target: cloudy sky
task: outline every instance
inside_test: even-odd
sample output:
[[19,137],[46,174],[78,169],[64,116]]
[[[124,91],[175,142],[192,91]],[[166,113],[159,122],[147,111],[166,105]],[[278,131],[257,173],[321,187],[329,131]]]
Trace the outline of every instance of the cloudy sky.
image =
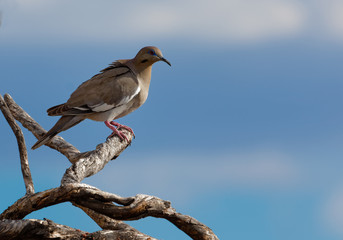
[[[143,107],[118,122],[133,127],[136,134],[133,144],[117,160],[111,162],[101,173],[84,181],[105,190],[125,196],[141,193],[155,195],[170,201],[178,211],[193,216],[213,229],[220,239],[295,239],[334,240],[343,238],[343,198],[342,155],[343,129],[342,124],[343,0],[212,0],[143,1],[83,0],[0,0],[0,78],[1,94],[8,93],[33,117],[47,129],[57,120],[46,115],[45,109],[65,101],[76,87],[115,60],[133,57],[140,48],[147,45],[157,45],[173,67],[160,63],[154,64],[152,81],[148,100]],[[25,193],[21,176],[16,141],[4,119],[0,119],[0,138],[2,169],[0,186],[7,195],[0,202],[2,211]],[[34,151],[28,150],[36,191],[56,187],[69,164],[62,156],[45,147]],[[61,134],[65,139],[84,151],[92,149],[110,133],[103,123],[87,121]],[[30,218],[46,218],[88,231],[95,231],[99,228],[80,211],[69,204],[63,204],[31,214]],[[189,239],[182,233],[164,221],[149,218],[132,224],[142,231],[160,239]],[[26,143],[31,146],[36,140],[25,130]]]

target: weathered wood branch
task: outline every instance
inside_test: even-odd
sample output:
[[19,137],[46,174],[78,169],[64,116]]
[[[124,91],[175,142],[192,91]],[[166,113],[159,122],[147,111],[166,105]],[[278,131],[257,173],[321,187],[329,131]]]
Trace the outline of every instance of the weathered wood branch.
[[113,204],[107,203],[105,209],[102,202],[96,199],[89,199],[86,201],[82,199],[77,199],[76,203],[91,209],[97,212],[105,215],[110,217],[110,218],[122,220],[135,220],[143,218],[149,216],[160,218],[164,218],[172,223],[181,230],[194,239],[200,239],[213,240],[218,239],[210,228],[200,222],[194,218],[190,216],[179,213],[172,207],[170,202],[161,199],[150,195],[139,194],[134,197],[136,199],[129,205],[120,207]]
[[[4,97],[5,101],[11,112],[14,118],[18,121],[38,139],[43,136],[46,132],[36,121],[19,106],[16,103],[13,99],[9,94],[5,94]],[[51,148],[56,150],[66,156],[69,161],[73,163],[77,161],[77,157],[81,152],[71,144],[67,142],[60,136],[55,136],[52,141],[45,145]]]
[[79,199],[96,199],[105,203],[112,202],[123,205],[128,205],[135,200],[132,197],[124,198],[114,194],[102,191],[92,186],[85,184],[68,184],[63,186],[51,189],[31,195],[27,195],[17,200],[14,204],[9,207],[0,215],[0,219],[21,219],[33,212],[46,207],[69,201],[71,202],[75,202]]
[[[218,239],[212,230],[192,217],[180,214],[173,208],[169,202],[156,197],[140,194],[133,197],[124,198],[114,194],[102,191],[89,185],[79,183],[85,178],[91,176],[102,170],[109,161],[115,159],[129,144],[133,137],[130,132],[123,130],[130,142],[122,141],[117,137],[108,138],[105,143],[98,145],[95,150],[83,153],[60,137],[56,137],[47,145],[66,156],[73,165],[67,169],[61,181],[62,186],[33,194],[27,194],[5,210],[0,216],[0,239],[38,239],[42,237],[46,239],[52,239],[57,236],[61,239],[130,239],[145,240],[153,238],[140,232],[120,220],[137,220],[149,216],[166,219],[194,239]],[[80,208],[90,216],[103,230],[91,234],[65,226],[54,223],[48,220],[21,220],[30,213],[37,210],[67,201]],[[12,117],[10,125],[14,122],[21,132],[20,127],[14,121],[13,117],[38,138],[44,134],[45,130],[36,122],[6,94],[4,99],[0,99],[1,110],[8,111],[3,115]]]
[[63,225],[57,224],[49,220],[38,220],[34,219],[16,220],[11,220],[5,219],[0,221],[0,239],[13,240],[31,239],[29,240],[53,239],[68,240],[93,239],[87,237],[88,233]]
[[[100,171],[109,161],[119,156],[122,151],[129,146],[133,137],[132,133],[123,129],[129,141],[130,142],[122,141],[116,136],[110,138],[104,143],[98,145],[96,149],[88,152],[82,153],[75,147],[71,144],[67,142],[60,136],[55,136],[50,143],[46,144],[51,148],[56,150],[67,157],[70,162],[75,163],[72,167],[68,169],[62,180],[63,184],[78,182],[80,182],[85,178],[93,175]],[[14,118],[18,121],[35,136],[39,138],[47,132],[29,115],[19,106],[15,102],[9,94],[5,94],[5,100]],[[77,162],[81,159],[80,163]]]
[[135,229],[123,228],[120,226],[114,229],[106,229],[92,233],[90,233],[76,229],[63,225],[55,223],[53,221],[45,219],[45,220],[28,219],[22,220],[9,220],[0,220],[0,239],[13,240],[21,240],[26,239],[35,240],[48,239],[57,240],[55,239],[64,240],[93,240],[97,239],[106,240],[121,239],[144,240],[157,240],[140,232]]
[[1,95],[0,96],[0,108],[4,116],[11,128],[17,140],[19,150],[21,166],[22,173],[26,189],[26,194],[33,194],[35,191],[30,169],[29,166],[27,151],[24,137],[23,133],[21,129],[16,122],[11,113],[6,103]]
[[[102,170],[109,161],[119,156],[119,154],[129,146],[129,143],[125,141],[120,141],[119,137],[114,137],[107,139],[106,143],[99,144],[94,151],[88,152],[88,156],[80,159],[69,168],[66,171],[61,181],[62,186],[63,185],[71,183],[77,183],[81,182],[85,178],[91,176]],[[133,135],[130,131],[122,130],[131,142]]]
[[80,208],[99,225],[102,229],[107,230],[114,230],[114,233],[118,234],[113,238],[111,239],[137,239],[156,240],[156,239],[152,237],[140,232],[136,229],[125,223],[121,221],[115,220],[109,217],[82,206],[78,205],[75,203],[72,204]]
[[[80,207],[87,208],[99,214],[105,215],[111,219],[120,220],[136,220],[150,216],[168,220],[191,237],[194,239],[217,239],[212,230],[192,217],[177,213],[175,209],[171,207],[170,202],[153,196],[139,194],[134,197],[124,198],[114,194],[105,192],[85,184],[67,184],[67,185],[52,189],[29,196],[26,196],[20,199],[0,215],[0,219],[21,219],[32,212],[46,207],[68,201],[75,203]],[[115,205],[120,204],[121,206]]]

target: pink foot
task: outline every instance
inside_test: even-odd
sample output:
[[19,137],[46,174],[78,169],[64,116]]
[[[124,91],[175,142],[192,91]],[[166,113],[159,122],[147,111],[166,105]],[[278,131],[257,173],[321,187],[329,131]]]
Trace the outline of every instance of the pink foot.
[[111,136],[117,135],[121,140],[125,139],[128,143],[129,141],[125,134],[120,131],[120,128],[123,128],[127,130],[133,134],[133,136],[135,136],[132,129],[124,125],[122,125],[113,121],[109,122],[110,121],[105,121],[105,125],[111,129],[113,131],[111,135],[108,136],[108,138],[113,137]]
[[132,129],[132,128],[129,127],[118,123],[113,121],[111,121],[110,124],[117,127],[118,131],[120,128],[125,129],[133,134],[133,137],[135,137],[135,135]]

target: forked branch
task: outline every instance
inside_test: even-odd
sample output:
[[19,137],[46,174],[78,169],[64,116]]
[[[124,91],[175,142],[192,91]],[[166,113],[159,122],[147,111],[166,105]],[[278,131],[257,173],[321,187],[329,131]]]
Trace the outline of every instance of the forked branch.
[[[66,170],[59,187],[36,193],[30,192],[17,201],[0,215],[0,239],[17,239],[24,236],[23,234],[32,234],[36,237],[43,236],[47,239],[52,239],[57,236],[63,236],[59,239],[140,239],[154,239],[140,232],[123,222],[121,220],[137,220],[148,216],[166,219],[194,239],[218,239],[211,229],[190,216],[181,214],[171,207],[171,203],[156,197],[142,194],[126,198],[110,193],[102,191],[94,187],[80,183],[85,178],[91,176],[102,170],[109,161],[118,157],[129,145],[127,141],[122,141],[117,137],[113,137],[98,145],[95,150],[83,153],[57,135],[51,142],[47,145],[63,154],[73,165]],[[91,217],[103,230],[95,233],[88,233],[65,226],[56,224],[48,220],[21,220],[26,216],[34,211],[63,202],[71,202],[75,206],[79,207]],[[13,119],[13,117],[38,138],[47,132],[20,107],[14,101],[7,93],[4,100],[0,97],[0,106],[6,118],[10,119],[9,123],[18,138],[22,137],[23,152],[26,152],[25,143],[20,128]],[[133,136],[130,132],[124,130],[127,137],[131,142]],[[25,235],[26,239],[29,236],[35,239],[30,235]]]
[[[37,122],[18,105],[17,105],[13,99],[9,94],[5,94],[4,97],[6,103],[14,118],[19,122],[37,138],[37,139],[43,136],[46,132]],[[81,152],[71,144],[67,142],[60,136],[55,136],[51,142],[47,144],[47,146],[58,151],[62,154],[66,156],[71,163],[75,162],[77,161],[77,157]]]

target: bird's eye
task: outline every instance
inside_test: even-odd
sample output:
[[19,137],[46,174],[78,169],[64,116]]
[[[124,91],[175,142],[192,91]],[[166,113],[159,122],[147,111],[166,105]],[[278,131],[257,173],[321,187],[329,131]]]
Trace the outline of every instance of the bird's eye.
[[150,50],[149,53],[151,55],[156,55],[155,51],[154,50]]

